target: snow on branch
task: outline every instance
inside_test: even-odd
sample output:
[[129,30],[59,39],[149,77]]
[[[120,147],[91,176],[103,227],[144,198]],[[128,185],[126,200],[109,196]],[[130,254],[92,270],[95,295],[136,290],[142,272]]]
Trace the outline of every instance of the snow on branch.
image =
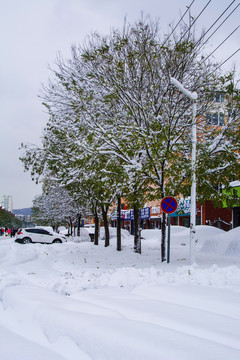
[[173,84],[176,87],[185,95],[192,100],[197,100],[198,96],[196,92],[191,92],[183,87],[183,86],[179,81],[172,77],[170,77],[170,81],[172,85]]

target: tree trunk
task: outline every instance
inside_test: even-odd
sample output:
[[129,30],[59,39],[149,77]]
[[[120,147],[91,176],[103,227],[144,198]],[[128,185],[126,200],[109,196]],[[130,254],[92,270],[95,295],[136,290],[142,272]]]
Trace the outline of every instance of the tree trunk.
[[121,198],[119,195],[117,198],[117,250],[120,251],[121,251]]
[[134,248],[135,252],[141,254],[141,237],[140,222],[139,213],[139,209],[135,204],[133,208],[134,212]]
[[98,245],[99,229],[99,218],[97,209],[96,208],[95,215],[95,228],[94,241],[94,245]]
[[81,218],[81,214],[78,214],[77,225],[77,236],[80,237],[80,226]]
[[104,225],[105,233],[105,247],[109,246],[110,242],[110,240],[109,229],[107,216],[108,208],[107,206],[102,206],[102,213]]
[[68,232],[72,237],[72,221],[70,218],[69,222],[70,228],[70,234],[68,230]]

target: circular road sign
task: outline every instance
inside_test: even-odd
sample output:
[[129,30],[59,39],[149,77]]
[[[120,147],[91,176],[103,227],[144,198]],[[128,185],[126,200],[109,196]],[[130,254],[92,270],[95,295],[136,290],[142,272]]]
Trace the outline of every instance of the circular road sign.
[[170,196],[167,196],[162,199],[160,207],[161,207],[162,211],[168,214],[170,214],[176,211],[178,206],[177,202],[175,198]]

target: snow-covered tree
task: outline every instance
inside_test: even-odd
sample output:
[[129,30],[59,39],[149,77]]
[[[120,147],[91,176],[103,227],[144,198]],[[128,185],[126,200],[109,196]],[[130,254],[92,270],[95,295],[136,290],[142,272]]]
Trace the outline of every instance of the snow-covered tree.
[[[166,40],[160,40],[158,24],[146,21],[140,21],[133,26],[126,26],[121,30],[113,31],[107,39],[94,34],[86,49],[74,49],[75,58],[83,58],[87,67],[87,75],[92,85],[92,91],[99,107],[98,117],[90,120],[94,122],[93,129],[96,138],[107,137],[107,141],[100,145],[101,151],[121,158],[125,167],[132,175],[130,185],[141,184],[140,180],[145,176],[147,186],[155,185],[155,195],[162,198],[166,195],[178,195],[185,187],[185,195],[187,186],[191,180],[191,145],[192,101],[170,84],[170,78],[174,75],[187,89],[198,92],[198,118],[205,114],[212,105],[212,97],[221,85],[221,78],[219,78],[218,65],[206,60],[202,49],[204,34],[196,38],[190,27],[181,27],[182,31],[179,36],[174,35]],[[216,182],[214,175],[214,166],[217,170],[225,157],[225,162],[232,163],[228,167],[238,173],[238,142],[231,141],[231,152],[229,139],[238,136],[238,117],[234,116],[234,126],[228,121],[221,132],[221,142],[217,131],[209,131],[209,127],[204,127],[205,134],[203,144],[205,149],[202,154],[213,160],[208,166],[205,161],[203,169],[207,174],[206,169],[212,167],[210,181],[201,182],[201,174],[199,165],[199,188],[200,194],[207,198]],[[162,226],[162,258],[165,259],[165,214]],[[221,171],[221,176],[229,180],[230,172]],[[223,148],[222,143],[224,139],[225,151],[221,152]],[[106,106],[112,111],[106,111]],[[202,162],[203,156],[198,159]]]
[[[54,77],[43,90],[42,97],[50,115],[50,121],[44,135],[43,149],[31,152],[28,148],[23,159],[27,168],[31,168],[33,172],[43,172],[46,165],[57,174],[62,173],[60,182],[79,189],[91,179],[96,187],[101,183],[97,177],[104,172],[108,164],[117,163],[116,172],[121,168],[128,191],[128,195],[137,215],[137,209],[143,202],[145,196],[162,198],[166,195],[175,195],[188,192],[191,179],[191,147],[192,101],[172,85],[169,78],[174,77],[182,83],[186,89],[198,92],[198,119],[204,115],[211,104],[211,97],[221,84],[219,77],[218,66],[209,61],[203,52],[204,34],[197,38],[189,25],[180,25],[180,33],[161,37],[158,22],[153,22],[149,19],[142,19],[133,25],[125,24],[121,30],[114,30],[106,37],[95,33],[86,40],[85,45],[72,48],[72,58],[65,60],[58,56],[53,72]],[[206,127],[199,164],[199,175],[203,175],[202,169],[207,169],[207,163],[204,159],[205,149],[215,148],[217,132],[209,134]],[[216,178],[205,176],[206,180],[199,188],[202,194],[209,194],[209,190],[216,182]],[[165,260],[165,237],[166,219],[164,213],[162,223],[162,260]],[[211,163],[216,165],[221,162],[219,147],[217,151],[207,152],[215,160]],[[90,156],[98,173],[88,167]],[[139,232],[136,230],[136,247],[139,251]],[[227,124],[225,134],[231,128]],[[96,207],[104,202],[101,198]],[[232,152],[236,158],[236,147]],[[99,186],[101,195],[104,189]]]
[[73,222],[77,219],[78,215],[82,210],[81,206],[70,197],[68,193],[64,188],[59,186],[54,180],[45,179],[43,189],[43,194],[35,198],[33,202],[33,215],[32,215],[34,222],[40,225],[50,225],[54,228],[57,229],[60,224],[68,223],[70,230]]
[[[190,164],[189,152],[191,141],[190,135],[191,119],[191,101],[170,85],[170,76],[174,76],[190,89],[200,92],[201,112],[206,106],[210,88],[215,88],[217,80],[215,76],[213,65],[205,62],[199,55],[199,50],[202,44],[188,29],[184,28],[185,35],[180,42],[179,37],[172,37],[166,41],[161,39],[159,35],[158,23],[142,20],[134,25],[125,25],[123,29],[113,31],[107,38],[94,34],[89,40],[85,47],[73,48],[72,59],[58,62],[57,84],[50,83],[46,98],[50,107],[59,112],[64,112],[77,115],[80,111],[84,114],[84,121],[97,144],[99,152],[121,159],[122,165],[129,175],[129,189],[135,189],[135,194],[140,193],[145,183],[144,193],[150,192],[153,186],[155,191],[155,195],[161,198],[172,188],[172,177],[178,178],[178,183],[175,183],[174,193],[178,193],[180,185],[184,182],[189,174]],[[165,235],[165,217],[163,217],[162,257],[165,257],[164,241]],[[64,95],[64,99],[72,98],[66,107],[60,99]],[[60,86],[61,91],[55,92],[56,86]],[[143,200],[139,198],[139,203]]]

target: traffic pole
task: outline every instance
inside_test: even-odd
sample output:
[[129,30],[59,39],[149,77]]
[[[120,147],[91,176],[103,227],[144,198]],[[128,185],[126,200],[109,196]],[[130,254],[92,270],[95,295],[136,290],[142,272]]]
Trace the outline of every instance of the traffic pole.
[[169,213],[168,216],[168,235],[167,250],[167,263],[171,262],[170,261],[170,232],[171,226],[170,221],[171,217]]

